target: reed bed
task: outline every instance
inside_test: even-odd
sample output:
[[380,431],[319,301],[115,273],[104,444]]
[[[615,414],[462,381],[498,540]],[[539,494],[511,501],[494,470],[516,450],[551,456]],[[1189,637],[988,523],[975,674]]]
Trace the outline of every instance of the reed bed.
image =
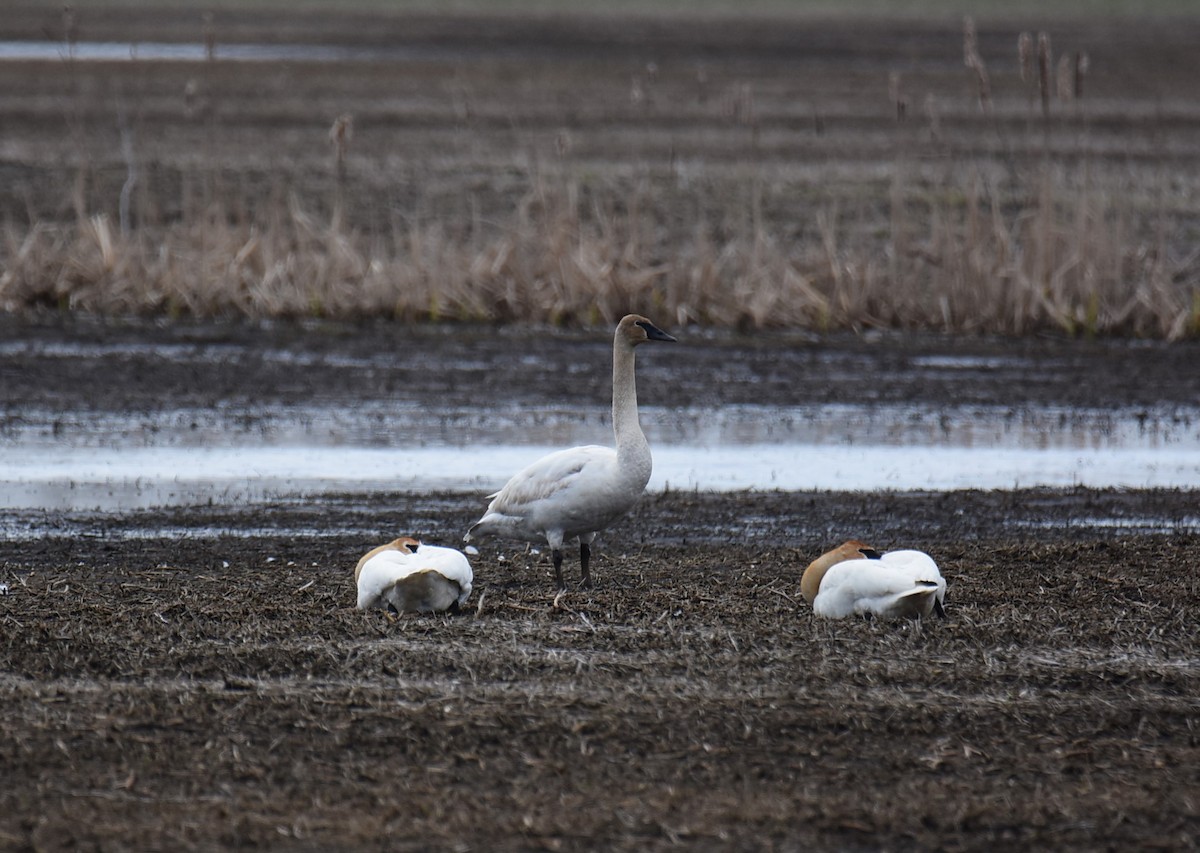
[[269,224],[238,224],[221,209],[195,221],[122,232],[115,220],[103,212],[76,223],[4,227],[0,307],[11,312],[43,307],[100,314],[166,315],[172,317],[390,317],[407,321],[534,322],[606,325],[630,309],[672,318],[673,323],[747,328],[787,327],[820,330],[873,327],[1019,335],[1040,331],[1178,339],[1200,334],[1200,288],[1188,263],[1172,263],[1152,244],[1130,237],[1134,225],[1106,199],[1065,189],[1049,169],[1018,203],[1008,206],[986,179],[975,177],[960,200],[936,203],[897,218],[897,227],[872,246],[854,245],[836,208],[817,212],[817,241],[801,245],[759,227],[726,237],[705,226],[679,244],[664,247],[620,218],[584,222],[570,200],[578,194],[572,185],[537,189],[537,200],[486,239],[458,240],[433,221],[379,236],[335,227],[303,209],[296,199]]
[[[966,21],[959,95],[934,97],[896,71],[877,80],[880,108],[864,133],[884,152],[853,183],[787,178],[789,133],[811,119],[807,139],[822,145],[829,108],[812,107],[810,119],[790,96],[738,81],[720,88],[703,69],[682,74],[691,93],[684,108],[673,107],[666,74],[653,65],[631,76],[627,102],[598,104],[595,128],[516,135],[515,167],[489,165],[510,184],[505,203],[468,215],[364,212],[365,198],[388,186],[394,158],[358,152],[354,113],[338,113],[321,151],[272,173],[283,191],[253,193],[213,178],[224,159],[220,104],[202,96],[217,85],[189,80],[186,108],[205,143],[200,156],[180,167],[179,186],[205,188],[163,204],[154,171],[142,168],[136,140],[160,105],[147,98],[132,122],[121,111],[111,152],[68,151],[64,178],[74,173],[70,217],[8,215],[0,241],[0,310],[18,312],[39,309],[178,317],[389,317],[407,321],[609,324],[626,311],[643,311],[671,323],[744,328],[856,329],[870,327],[998,334],[1118,335],[1176,340],[1200,335],[1200,274],[1187,205],[1114,170],[1093,127],[1113,117],[1083,100],[1090,61],[1082,50],[1055,55],[1047,33],[1021,32],[1002,71],[989,71],[972,22]],[[482,170],[486,100],[469,82],[452,82],[448,102],[472,177]],[[598,149],[614,125],[635,153],[616,163]],[[408,150],[403,165],[407,176],[436,160],[431,153]],[[124,180],[105,197],[98,189],[102,162]],[[672,123],[707,134],[703,150],[689,150],[690,136],[671,132]],[[810,194],[797,219],[788,194]],[[210,58],[200,71],[214,77],[220,65]],[[383,119],[362,105],[368,126]]]

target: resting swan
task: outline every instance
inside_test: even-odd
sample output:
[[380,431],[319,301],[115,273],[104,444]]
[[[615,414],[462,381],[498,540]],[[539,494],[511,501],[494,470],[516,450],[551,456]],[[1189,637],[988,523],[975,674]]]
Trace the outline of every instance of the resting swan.
[[858,540],[850,540],[812,561],[801,578],[801,592],[817,615],[830,618],[842,618],[854,614],[884,618],[927,618],[932,611],[943,617],[946,584],[934,560],[922,551],[902,550],[880,553]]
[[632,313],[621,320],[614,335],[612,416],[616,448],[594,445],[575,447],[546,455],[513,476],[501,490],[493,495],[484,516],[469,529],[463,540],[490,535],[548,544],[551,548],[557,587],[564,588],[561,568],[563,541],[578,537],[580,545],[582,584],[590,585],[590,545],[599,530],[604,529],[630,511],[644,491],[652,471],[651,451],[639,424],[635,380],[635,347],[650,341],[676,341],[646,318]]
[[467,558],[460,552],[451,548],[426,545],[411,537],[401,537],[390,543],[372,549],[359,560],[355,570],[358,593],[357,609],[384,608],[398,612],[435,612],[457,609],[467,601],[472,589],[473,573]]

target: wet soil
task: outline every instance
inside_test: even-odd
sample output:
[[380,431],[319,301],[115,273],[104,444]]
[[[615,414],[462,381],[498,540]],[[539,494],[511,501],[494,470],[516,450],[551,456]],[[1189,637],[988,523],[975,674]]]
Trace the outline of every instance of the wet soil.
[[[546,558],[508,543],[484,543],[474,561],[477,588],[463,615],[397,619],[354,610],[353,563],[366,548],[405,532],[452,544],[483,508],[483,495],[369,494],[107,514],[4,511],[0,560],[0,849],[670,849],[1194,849],[1200,841],[1200,669],[1194,629],[1200,604],[1197,492],[1077,490],[1003,492],[655,494],[596,542],[595,588],[555,595]],[[447,52],[422,63],[286,64],[259,72],[220,63],[16,63],[6,66],[0,210],[12,222],[73,221],[79,208],[115,214],[126,172],[117,113],[124,107],[144,170],[134,202],[138,221],[169,224],[218,199],[248,221],[267,216],[290,193],[315,210],[331,196],[329,123],[344,111],[356,115],[346,177],[355,227],[380,234],[425,219],[466,232],[523,203],[537,174],[581,170],[618,198],[654,198],[665,242],[707,220],[735,230],[751,203],[742,168],[784,163],[799,176],[758,191],[771,232],[802,239],[823,199],[839,200],[869,227],[887,217],[888,176],[902,141],[925,163],[968,161],[999,133],[1007,162],[1028,163],[1068,144],[1079,121],[1062,109],[1048,136],[1023,113],[989,120],[973,104],[961,60],[961,21],[628,21],[295,14],[287,18],[228,10],[215,17],[216,40],[440,44]],[[54,427],[61,412],[140,412],[230,405],[246,411],[381,399],[465,406],[603,403],[609,332],[362,325],[161,324],[34,315],[0,319],[0,427]],[[1198,345],[913,337],[702,334],[655,318],[681,339],[639,364],[639,391],[656,406],[825,403],[1164,408],[1197,405]],[[1016,34],[1047,26],[1059,51],[1090,50],[1089,87],[1107,104],[1088,123],[1094,179],[1113,193],[1180,182],[1170,206],[1148,191],[1132,228],[1194,218],[1196,116],[1181,107],[1193,98],[1195,22],[1093,20],[980,27],[998,98],[1016,98]],[[949,579],[948,619],[924,625],[817,621],[797,594],[800,571],[818,551],[849,536],[930,551]],[[90,9],[79,14],[79,39],[202,39],[198,14]],[[901,70],[907,95],[949,105],[937,139],[899,137],[886,79]],[[61,39],[61,7],[18,5],[0,21],[4,37]],[[691,160],[727,166],[679,188]]]
[[[0,425],[67,411],[141,412],[227,405],[251,413],[314,403],[354,405],[358,401],[391,399],[408,404],[487,409],[492,403],[569,407],[574,404],[607,405],[611,392],[611,330],[457,325],[408,325],[391,322],[339,323],[176,323],[45,313],[18,318],[0,313]],[[879,332],[825,335],[778,332],[739,334],[676,326],[667,318],[652,318],[680,340],[645,353],[638,363],[638,388],[642,404],[660,407],[741,405],[808,406],[821,404],[1037,407],[1102,410],[1200,407],[1200,342],[1085,341],[1046,336],[1013,339]]]
[[[486,850],[579,849],[1190,849],[1200,840],[1200,748],[1196,619],[1200,606],[1196,491],[1075,490],[1005,492],[653,494],[596,542],[595,587],[555,594],[546,558],[511,543],[484,542],[474,560],[477,587],[463,615],[400,618],[356,611],[351,569],[363,550],[405,532],[452,544],[483,507],[483,495],[360,494],[242,506],[206,506],[118,513],[3,512],[10,535],[0,547],[0,805],[0,846],[11,849],[361,848]],[[252,399],[274,406],[308,399],[369,400],[401,388],[413,401],[447,395],[481,405],[495,392],[538,406],[555,394],[592,402],[607,377],[589,378],[608,349],[608,333],[375,326],[194,326],[56,319],[4,325],[0,389],[6,419],[36,410],[136,410]],[[682,342],[642,360],[641,390],[659,404],[908,395],[949,404],[961,395],[1017,409],[1057,399],[1078,406],[1100,393],[1113,405],[1194,404],[1185,347],[909,338],[751,339],[675,331]],[[797,593],[802,567],[822,549],[854,535],[883,548],[918,545],[936,556],[948,580],[948,618],[923,625],[817,621]],[[565,363],[589,366],[564,378],[523,374],[518,346],[556,347]],[[694,360],[695,384],[668,385],[653,373],[663,357]],[[758,377],[704,383],[705,371],[738,362]],[[450,353],[484,368],[431,375],[428,365]],[[164,357],[162,347],[196,347],[198,358]]]

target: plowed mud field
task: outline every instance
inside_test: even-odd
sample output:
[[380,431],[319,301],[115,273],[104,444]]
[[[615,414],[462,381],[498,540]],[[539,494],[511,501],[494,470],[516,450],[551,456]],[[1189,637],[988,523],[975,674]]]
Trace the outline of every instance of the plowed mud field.
[[[271,503],[103,513],[0,511],[0,849],[22,850],[351,849],[436,850],[1065,850],[1195,849],[1200,841],[1200,544],[1197,491],[1078,491],[655,494],[595,543],[594,588],[555,594],[547,557],[507,543],[484,543],[474,562],[477,587],[463,615],[389,619],[354,610],[353,563],[366,548],[405,533],[452,545],[484,506],[482,494],[354,494]],[[185,219],[217,197],[249,221],[297,200],[321,211],[333,188],[329,124],[343,111],[356,115],[345,182],[355,228],[386,235],[412,220],[441,222],[451,234],[484,227],[530,200],[530,176],[574,167],[602,175],[616,198],[658,200],[647,216],[665,244],[752,207],[744,164],[793,163],[802,175],[752,208],[789,239],[815,234],[814,211],[826,198],[857,212],[869,239],[884,221],[898,126],[886,82],[899,69],[915,116],[927,96],[949,106],[927,162],[955,162],[993,144],[1018,166],[1067,147],[1083,122],[1070,113],[1045,137],[1025,113],[989,121],[975,106],[961,60],[962,22],[696,22],[449,17],[224,13],[215,15],[215,41],[415,44],[428,61],[334,63],[13,62],[5,66],[0,211],[10,223],[57,222],[116,208],[129,170],[121,149],[123,116],[143,174],[132,195],[135,219],[153,224]],[[49,412],[134,412],[255,402],[264,407],[388,398],[566,405],[605,398],[608,372],[524,372],[521,347],[562,347],[563,334],[373,326],[190,326],[0,320],[0,427]],[[643,372],[658,406],[895,401],[1065,407],[1197,405],[1198,346],[983,339],[709,337],[659,320],[682,344],[646,362],[689,359],[693,378],[668,385]],[[1130,230],[1195,221],[1195,21],[1084,22],[1054,27],[1056,51],[1091,51],[1093,91],[1110,94],[1088,130],[1092,180],[1115,197],[1146,186]],[[801,570],[821,550],[850,536],[933,553],[948,580],[948,618],[923,625],[817,621],[797,594]],[[203,18],[181,7],[156,14],[80,11],[78,40],[203,40]],[[17,4],[0,24],[4,38],[63,39],[61,6]],[[1013,98],[1018,33],[1043,21],[982,28],[981,48]],[[242,347],[243,355],[212,362],[157,359],[142,343],[186,348],[197,342]],[[942,384],[904,372],[917,356],[964,357],[980,367]],[[339,355],[396,352],[394,369],[338,370]],[[79,358],[29,356],[21,340],[83,348]],[[995,356],[1016,352],[1051,371],[990,369]],[[587,337],[587,364],[604,363],[608,334]],[[474,372],[431,370],[438,358],[474,360]],[[714,371],[735,357],[746,373],[714,383]],[[697,178],[687,169],[696,159],[729,166]],[[308,356],[294,361],[261,357],[265,346]],[[945,61],[908,69],[935,44]]]
[[[12,849],[364,848],[513,850],[542,849],[1189,849],[1200,836],[1197,619],[1200,603],[1196,492],[1076,490],[1006,492],[647,494],[640,510],[597,540],[593,589],[555,594],[547,558],[510,543],[484,543],[474,561],[477,587],[463,615],[398,618],[354,610],[353,564],[367,547],[405,532],[452,544],[483,507],[483,495],[394,493],[109,513],[5,511],[0,556],[0,796],[0,846]],[[70,359],[25,359],[12,347],[3,356],[5,417],[35,408],[136,410],[258,396],[266,404],[304,396],[363,399],[398,386],[431,400],[444,389],[404,381],[406,358],[361,386],[334,368],[349,353],[398,334],[389,326],[356,330],[58,323],[29,327],[8,323],[7,339],[94,345],[90,373]],[[816,621],[798,594],[799,573],[816,552],[853,534],[885,548],[918,544],[935,555],[949,581],[948,618],[923,625]],[[1022,406],[1101,384],[1115,405],[1192,399],[1180,373],[1188,348],[1041,343],[1023,345],[1059,369],[1041,384],[999,374],[970,383],[973,398]],[[818,388],[827,359],[797,359],[792,345],[724,341],[687,347],[698,368],[729,352],[782,373],[759,384],[759,394],[786,400],[781,388]],[[859,351],[864,377],[940,351],[980,357],[1013,344],[898,339],[812,342],[813,352]],[[193,366],[121,343],[219,340],[245,347],[245,358]],[[548,393],[593,397],[603,388],[524,384],[514,369],[507,393],[536,407]],[[425,356],[461,346],[469,330],[413,332]],[[254,355],[267,346],[314,355],[300,374]],[[456,395],[487,399],[487,377],[456,375]],[[899,384],[891,393],[951,399],[953,387]],[[667,402],[687,389],[663,389],[648,369],[645,386]],[[749,386],[709,389],[714,405]],[[575,336],[602,355],[604,336]],[[510,334],[490,339],[496,360]]]

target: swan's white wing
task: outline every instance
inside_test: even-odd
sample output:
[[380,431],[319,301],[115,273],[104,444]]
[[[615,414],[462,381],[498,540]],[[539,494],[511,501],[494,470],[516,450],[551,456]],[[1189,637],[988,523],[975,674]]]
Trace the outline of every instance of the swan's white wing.
[[466,602],[472,590],[473,573],[468,560],[461,552],[451,548],[421,545],[415,553],[405,550],[390,549],[381,551],[368,559],[362,566],[358,580],[358,609],[382,607],[399,592],[396,588],[398,582],[422,572],[434,572],[452,582],[458,589],[457,601],[460,606]]
[[927,553],[915,550],[898,550],[887,552],[882,556],[881,561],[884,565],[907,572],[914,582],[933,582],[937,584],[937,601],[944,603],[946,587],[946,582],[933,558]]
[[937,564],[927,553],[915,550],[897,550],[884,553],[879,561],[884,565],[911,572],[915,578],[924,575],[928,575],[930,579],[941,577]]
[[574,490],[594,479],[596,475],[609,470],[616,462],[616,452],[612,448],[596,445],[586,445],[558,451],[542,457],[512,477],[496,496],[489,507],[489,512],[499,512],[505,514],[519,514],[527,507],[538,502],[556,500],[561,493]]
[[387,590],[399,579],[410,574],[417,569],[409,563],[410,554],[401,550],[390,549],[381,551],[368,559],[362,566],[357,580],[358,596],[357,606],[360,610],[382,605],[383,597]]
[[460,606],[465,603],[471,593],[473,581],[473,571],[467,558],[462,552],[449,547],[425,545],[423,543],[409,561],[413,571],[426,569],[435,571],[459,585],[461,591],[458,600]]
[[813,603],[814,613],[829,618],[842,618],[857,613],[870,613],[881,616],[893,615],[901,599],[913,595],[920,595],[933,588],[932,581],[915,581],[910,570],[885,565],[879,560],[851,560],[836,565],[829,570],[821,581],[820,589]]
[[630,509],[644,487],[632,490],[629,482],[618,475],[617,452],[609,447],[589,445],[556,452],[543,457],[513,477],[491,502],[486,513],[469,531],[468,535],[506,535],[529,539],[541,539],[552,543],[560,536],[566,538],[603,529]]

